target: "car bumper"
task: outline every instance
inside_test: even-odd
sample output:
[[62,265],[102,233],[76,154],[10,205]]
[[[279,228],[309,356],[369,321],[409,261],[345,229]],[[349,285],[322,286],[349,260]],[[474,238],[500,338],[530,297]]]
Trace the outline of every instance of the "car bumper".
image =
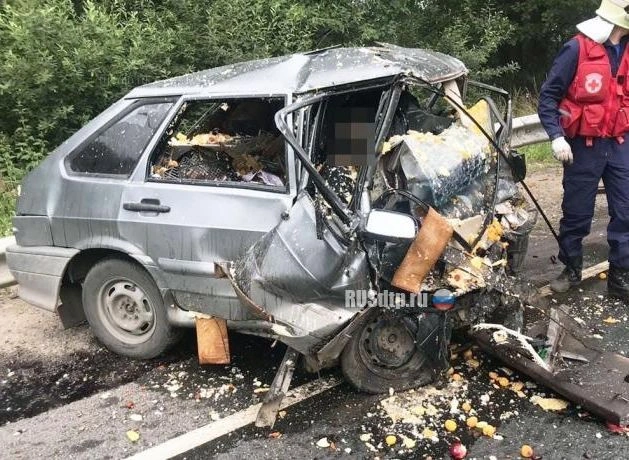
[[33,305],[53,312],[58,304],[60,285],[68,263],[79,251],[75,249],[44,246],[25,247],[14,245],[6,249],[7,266],[19,284],[18,292],[21,299]]

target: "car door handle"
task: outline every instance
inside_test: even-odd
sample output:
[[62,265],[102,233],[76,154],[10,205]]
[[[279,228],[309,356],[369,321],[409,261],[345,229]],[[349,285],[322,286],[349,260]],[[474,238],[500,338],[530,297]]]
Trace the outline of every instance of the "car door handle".
[[144,199],[140,202],[135,202],[123,203],[123,209],[134,212],[147,212],[162,213],[166,213],[170,212],[171,207],[164,205],[160,204],[159,200],[148,199]]

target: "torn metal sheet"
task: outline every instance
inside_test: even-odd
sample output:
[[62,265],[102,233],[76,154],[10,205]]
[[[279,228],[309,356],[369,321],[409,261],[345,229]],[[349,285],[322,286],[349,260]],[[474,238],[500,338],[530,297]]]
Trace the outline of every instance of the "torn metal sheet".
[[[443,288],[451,289],[459,296],[482,289],[501,289],[505,271],[516,272],[522,262],[526,249],[529,234],[536,221],[536,214],[529,211],[529,206],[519,195],[511,174],[499,160],[479,126],[487,132],[492,132],[491,104],[482,99],[464,114],[457,108],[458,118],[451,119],[450,125],[437,132],[422,132],[410,131],[406,134],[393,136],[385,143],[375,182],[377,193],[393,184],[404,184],[405,190],[418,200],[431,206],[448,219],[458,238],[453,239],[443,257],[446,267],[437,267],[422,286],[422,291],[433,291]],[[395,265],[394,259],[386,258],[388,265]]]
[[[569,365],[549,364],[562,354],[561,335],[565,339],[572,335],[560,324],[556,327],[550,327],[551,342],[546,349],[556,355],[545,362],[530,345],[531,338],[522,336],[529,346],[522,346],[522,340],[506,340],[498,343],[492,333],[499,325],[489,325],[494,327],[475,327],[471,335],[479,344],[483,350],[495,356],[510,367],[524,374],[606,421],[623,426],[629,424],[629,358],[615,353],[600,352],[587,348],[588,358],[581,354],[576,354],[577,361],[572,361]],[[572,354],[569,350],[564,358],[571,359]],[[555,313],[554,318],[560,318],[562,313]]]
[[485,172],[485,162],[487,155],[487,141],[478,135],[463,127],[454,125],[437,136],[431,133],[420,133],[416,131],[410,131],[407,135],[400,137],[394,137],[389,141],[392,148],[397,150],[401,167],[407,180],[407,190],[417,197],[439,209],[472,184],[476,178]]
[[300,355],[297,351],[288,347],[284,357],[275,376],[269,391],[266,395],[258,413],[255,424],[258,427],[265,427],[272,428],[276,420],[282,401],[288,392],[295,368]]
[[272,231],[251,247],[243,257],[232,266],[230,275],[247,304],[259,305],[273,321],[290,326],[296,337],[285,338],[295,349],[307,354],[347,323],[358,311],[345,308],[345,294],[346,290],[365,291],[371,289],[366,254],[357,247],[357,241],[351,242],[349,246],[338,240],[331,229],[325,225],[319,236],[317,220],[326,218],[317,215],[315,202],[305,193],[299,198],[288,216]]
[[[431,370],[443,370],[447,355],[444,351],[453,323],[460,325],[467,319],[482,320],[499,308],[506,309],[505,317],[521,315],[521,299],[510,304],[490,295],[479,307],[478,297],[494,291],[506,293],[512,285],[507,279],[508,233],[520,229],[530,229],[530,217],[517,193],[503,193],[504,201],[498,203],[499,164],[488,140],[475,125],[453,117],[440,133],[410,131],[406,134],[390,137],[376,166],[366,173],[351,169],[342,177],[351,183],[337,188],[329,172],[338,170],[324,164],[313,167],[303,147],[293,136],[285,119],[290,112],[327,100],[325,94],[300,101],[277,113],[278,126],[300,158],[311,179],[312,188],[298,196],[291,210],[275,228],[251,247],[244,256],[234,262],[230,276],[245,305],[257,305],[275,322],[291,327],[292,337],[279,337],[291,347],[309,356],[315,367],[334,360],[342,348],[366,346],[365,365],[388,366],[381,360],[368,359],[373,330],[386,329],[387,315],[383,315],[380,323],[368,326],[355,321],[358,311],[348,307],[343,294],[349,291],[378,292],[382,289],[398,287],[398,292],[432,293],[444,288],[454,292],[459,303],[457,315],[437,317],[439,326],[428,329],[417,326],[416,348],[425,358],[412,357],[414,350],[399,344],[407,353],[389,366],[402,367],[402,362],[431,362]],[[444,243],[413,283],[397,283],[394,276],[410,253],[424,254],[408,242],[383,239],[366,231],[365,223],[373,207],[379,211],[384,202],[385,210],[414,217],[422,230],[429,225],[424,212],[431,204],[445,216],[446,227],[457,229],[446,235]],[[386,120],[395,125],[396,108],[384,91],[380,103],[385,121],[381,128],[386,130]],[[472,109],[482,127],[491,127],[490,103],[481,102]],[[417,106],[411,94],[398,87],[399,99],[414,111]],[[412,314],[391,312],[390,316],[416,323],[421,315],[418,311]],[[391,183],[403,184],[402,190],[392,189]],[[415,368],[404,374],[421,376]],[[434,120],[419,114],[421,123]],[[424,348],[436,339],[439,346]],[[322,349],[325,358],[316,359]],[[320,148],[315,139],[313,149]],[[399,386],[408,388],[408,381]],[[468,315],[467,309],[477,311]]]

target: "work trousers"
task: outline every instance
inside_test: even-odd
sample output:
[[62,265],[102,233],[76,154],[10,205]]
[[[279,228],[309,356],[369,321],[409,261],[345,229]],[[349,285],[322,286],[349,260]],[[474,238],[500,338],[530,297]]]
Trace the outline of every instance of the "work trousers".
[[579,137],[568,139],[573,151],[574,161],[572,165],[564,165],[563,184],[564,194],[562,204],[563,216],[560,223],[560,243],[563,250],[560,250],[560,260],[566,264],[566,257],[574,258],[583,256],[582,239],[590,233],[599,181],[603,178],[608,204],[608,211],[610,219],[607,229],[607,238],[609,246],[609,264],[622,268],[629,269],[629,135],[626,135],[623,145],[613,138],[595,138],[591,147],[586,146],[585,138]]

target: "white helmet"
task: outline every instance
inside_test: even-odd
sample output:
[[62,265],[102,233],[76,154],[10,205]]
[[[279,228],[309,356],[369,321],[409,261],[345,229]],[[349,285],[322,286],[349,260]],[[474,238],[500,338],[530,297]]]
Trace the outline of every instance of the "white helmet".
[[602,0],[600,7],[596,11],[596,17],[581,23],[577,27],[579,31],[593,40],[601,44],[608,40],[615,26],[629,30],[629,1],[625,0]]

